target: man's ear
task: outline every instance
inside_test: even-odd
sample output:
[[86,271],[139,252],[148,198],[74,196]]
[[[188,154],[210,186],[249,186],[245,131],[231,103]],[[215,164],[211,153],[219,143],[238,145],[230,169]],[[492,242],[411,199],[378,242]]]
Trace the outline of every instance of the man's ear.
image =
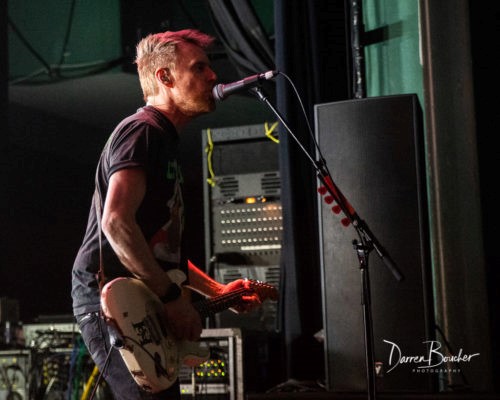
[[170,70],[167,68],[161,68],[156,71],[156,77],[163,83],[169,85],[171,82]]

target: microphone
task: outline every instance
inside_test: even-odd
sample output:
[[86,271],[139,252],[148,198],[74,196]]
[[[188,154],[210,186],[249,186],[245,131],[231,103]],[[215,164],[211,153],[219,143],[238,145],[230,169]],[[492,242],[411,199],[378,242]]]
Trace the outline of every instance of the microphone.
[[212,92],[214,99],[218,101],[222,101],[229,96],[235,93],[243,90],[252,88],[258,85],[263,81],[273,79],[279,72],[275,70],[271,70],[264,73],[257,74],[232,83],[224,84],[218,84],[214,86]]

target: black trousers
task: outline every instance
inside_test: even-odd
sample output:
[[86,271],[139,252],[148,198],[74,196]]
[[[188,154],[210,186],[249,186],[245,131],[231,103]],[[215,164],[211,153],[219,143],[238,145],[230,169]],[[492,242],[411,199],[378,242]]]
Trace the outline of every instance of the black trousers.
[[[178,381],[166,390],[159,393],[153,394],[144,391],[140,387],[134,380],[117,349],[111,346],[106,322],[96,312],[77,316],[76,321],[79,326],[83,340],[92,358],[112,392],[115,400],[180,400],[180,386]],[[109,353],[109,359],[105,368],[105,363]]]

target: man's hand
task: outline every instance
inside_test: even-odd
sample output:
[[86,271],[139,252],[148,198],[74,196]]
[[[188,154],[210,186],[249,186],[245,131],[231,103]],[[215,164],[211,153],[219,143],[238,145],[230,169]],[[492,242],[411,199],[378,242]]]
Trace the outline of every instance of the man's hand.
[[[261,305],[261,300],[257,293],[253,292],[252,294],[242,296],[243,303],[231,309],[239,313],[247,313]],[[252,291],[250,283],[247,279],[238,279],[223,286],[222,293],[223,294],[229,293],[235,290],[242,288],[248,289]]]
[[167,324],[170,331],[178,340],[184,340],[195,341],[200,338],[202,331],[202,324],[200,316],[191,303],[190,298],[182,295],[178,299],[164,304],[166,314]]

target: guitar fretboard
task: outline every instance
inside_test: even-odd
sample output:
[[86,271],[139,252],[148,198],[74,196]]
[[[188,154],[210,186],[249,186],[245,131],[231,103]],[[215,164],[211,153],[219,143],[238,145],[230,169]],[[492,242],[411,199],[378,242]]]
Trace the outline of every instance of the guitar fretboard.
[[245,288],[242,288],[223,295],[208,299],[203,300],[198,302],[194,304],[195,309],[199,312],[202,317],[204,318],[212,316],[217,313],[225,310],[231,307],[233,307],[243,302],[242,297],[245,294],[250,294],[253,292]]
[[211,298],[205,299],[194,304],[195,309],[199,312],[202,318],[208,317],[232,307],[239,305],[244,303],[243,296],[248,295],[257,294],[262,302],[266,299],[277,300],[278,294],[276,288],[271,285],[259,281],[249,280],[250,288],[243,287],[222,295]]

